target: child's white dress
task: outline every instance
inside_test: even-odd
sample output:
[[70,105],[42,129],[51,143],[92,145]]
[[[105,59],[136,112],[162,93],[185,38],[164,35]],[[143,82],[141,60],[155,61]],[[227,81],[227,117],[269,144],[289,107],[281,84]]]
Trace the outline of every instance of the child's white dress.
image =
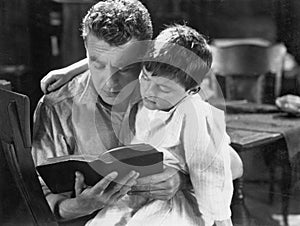
[[160,226],[178,225],[183,226],[211,226],[214,222],[218,225],[231,225],[230,214],[230,205],[233,191],[232,178],[230,167],[229,146],[230,141],[225,129],[225,120],[223,111],[217,109],[202,100],[199,95],[193,95],[187,97],[171,110],[167,111],[149,110],[140,104],[136,118],[135,129],[136,134],[131,143],[147,143],[152,145],[164,153],[164,164],[175,168],[189,175],[193,186],[193,191],[182,190],[177,192],[175,196],[170,200],[166,201],[158,200],[146,200],[137,196],[129,196],[127,195],[112,206],[102,209],[93,220],[89,221],[87,225],[103,225],[108,226],[112,225],[119,226],[123,225],[130,226]]

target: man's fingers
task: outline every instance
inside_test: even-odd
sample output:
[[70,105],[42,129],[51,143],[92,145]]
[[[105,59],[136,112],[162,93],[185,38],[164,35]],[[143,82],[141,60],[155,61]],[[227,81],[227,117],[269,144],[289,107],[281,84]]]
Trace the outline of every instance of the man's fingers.
[[86,186],[84,182],[84,177],[82,173],[81,175],[81,173],[77,171],[76,173],[75,171],[75,188],[74,186],[76,196],[77,196],[84,190]]
[[171,187],[169,187],[169,183],[165,181],[162,182],[154,184],[145,184],[141,185],[137,184],[133,186],[132,186],[131,190],[135,192],[136,190],[136,192],[149,191],[149,190],[154,191],[160,191],[167,190]]
[[131,186],[135,184],[136,182],[136,178],[133,178],[129,180],[126,185],[122,186],[120,189],[116,190],[115,191],[115,192],[111,194],[111,198],[109,199],[117,201],[118,200],[128,193],[131,189]]
[[144,177],[138,179],[137,182],[138,185],[149,184],[155,184],[159,183],[163,181],[165,181],[172,177],[178,173],[178,170],[174,168],[168,167],[161,173],[148,176]]
[[113,195],[115,193],[120,193],[125,194],[130,190],[132,185],[136,184],[136,179],[137,179],[139,175],[140,174],[134,171],[131,171],[131,172],[119,181],[111,190],[106,193],[109,195]]
[[94,192],[99,194],[103,192],[108,186],[118,175],[118,173],[117,172],[113,172],[107,175],[102,179],[95,185],[92,188],[92,189]]
[[119,191],[119,193],[124,195],[127,194],[128,191],[130,191],[132,186],[136,184],[136,179],[138,178],[139,174],[135,174],[137,175],[135,176],[129,180],[127,182],[125,185],[123,185]]
[[135,191],[130,191],[126,194],[131,195],[136,195],[145,197],[150,198],[162,200],[168,200],[172,197],[174,196],[170,194],[171,193],[164,191],[166,190],[154,190],[156,191],[150,190],[152,191],[139,191],[141,192]]
[[130,180],[134,179],[135,181],[138,177],[139,175],[140,174],[134,171],[132,171],[128,174],[117,183],[122,186],[127,184]]

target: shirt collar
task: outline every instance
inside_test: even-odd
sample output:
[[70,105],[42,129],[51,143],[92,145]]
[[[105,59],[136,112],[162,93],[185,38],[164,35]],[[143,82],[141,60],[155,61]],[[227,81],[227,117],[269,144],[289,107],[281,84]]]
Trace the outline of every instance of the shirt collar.
[[95,89],[91,78],[90,72],[88,70],[88,77],[87,82],[86,84],[83,92],[79,99],[80,103],[84,104],[95,103],[96,103],[98,98],[98,94]]

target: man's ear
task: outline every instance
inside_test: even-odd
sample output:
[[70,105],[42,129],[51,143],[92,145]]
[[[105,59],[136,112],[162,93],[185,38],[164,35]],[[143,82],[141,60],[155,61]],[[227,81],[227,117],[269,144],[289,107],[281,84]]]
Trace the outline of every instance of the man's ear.
[[196,86],[192,88],[187,91],[188,95],[193,95],[199,92],[201,88],[199,84],[198,86]]
[[85,49],[87,49],[87,37],[84,37],[83,40]]

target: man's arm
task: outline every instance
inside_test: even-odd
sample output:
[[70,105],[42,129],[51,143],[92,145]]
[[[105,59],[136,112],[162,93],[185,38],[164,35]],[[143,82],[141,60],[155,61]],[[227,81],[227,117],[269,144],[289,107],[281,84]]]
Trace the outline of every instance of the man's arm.
[[88,65],[87,58],[86,58],[64,68],[59,69],[51,71],[42,79],[40,83],[41,89],[45,94],[53,91],[59,88],[65,84],[72,79],[72,78],[85,71],[88,70]]
[[[189,175],[184,174],[176,169],[171,167],[166,167],[163,173],[153,175],[137,179],[137,185],[133,186],[129,194],[136,194],[146,196],[152,195],[150,196],[155,199],[168,200],[174,196],[178,190],[188,190],[192,189],[192,184]],[[234,149],[229,146],[232,178],[234,180],[241,177],[243,174],[243,164],[241,159]],[[150,190],[151,194],[148,194]]]
[[[71,198],[70,193],[66,194],[53,194],[41,179],[42,188],[45,196],[51,209],[58,219],[72,219],[87,215],[103,207],[103,206],[112,204],[121,197],[127,193],[136,182],[138,175],[136,172],[132,172],[122,179],[123,180],[111,189],[107,191],[105,190],[110,183],[118,175],[115,173],[111,173],[92,187],[87,187],[84,183],[84,177],[81,173],[77,172],[75,182],[75,190],[76,196]],[[67,119],[62,117],[68,117],[68,114],[60,114],[60,112],[52,106],[48,106],[42,101],[40,101],[35,112],[34,119],[34,126],[32,152],[33,158],[36,165],[41,164],[46,159],[54,156],[71,155],[71,149],[74,145],[70,139],[66,139],[71,136],[71,128],[68,132],[68,126],[63,123],[67,123]]]
[[243,163],[240,157],[236,151],[230,146],[229,145],[230,159],[230,163],[231,168],[232,178],[234,180],[238,178],[242,177],[243,173]]
[[115,203],[127,193],[136,182],[136,180],[139,174],[133,171],[126,176],[116,185],[111,189],[107,190],[107,188],[112,181],[119,175],[115,171],[109,174],[92,187],[87,187],[84,182],[84,176],[80,172],[76,172],[75,179],[75,198],[67,198],[61,199],[57,202],[56,207],[56,214],[59,218],[66,219],[72,219],[88,215],[108,205],[112,205]]
[[189,177],[178,171],[177,169],[167,166],[162,173],[157,174],[141,178],[138,179],[136,185],[132,187],[132,190],[127,194],[132,195],[140,195],[145,197],[149,197],[160,200],[169,200],[175,195],[178,190],[184,189],[191,186],[190,182]]

